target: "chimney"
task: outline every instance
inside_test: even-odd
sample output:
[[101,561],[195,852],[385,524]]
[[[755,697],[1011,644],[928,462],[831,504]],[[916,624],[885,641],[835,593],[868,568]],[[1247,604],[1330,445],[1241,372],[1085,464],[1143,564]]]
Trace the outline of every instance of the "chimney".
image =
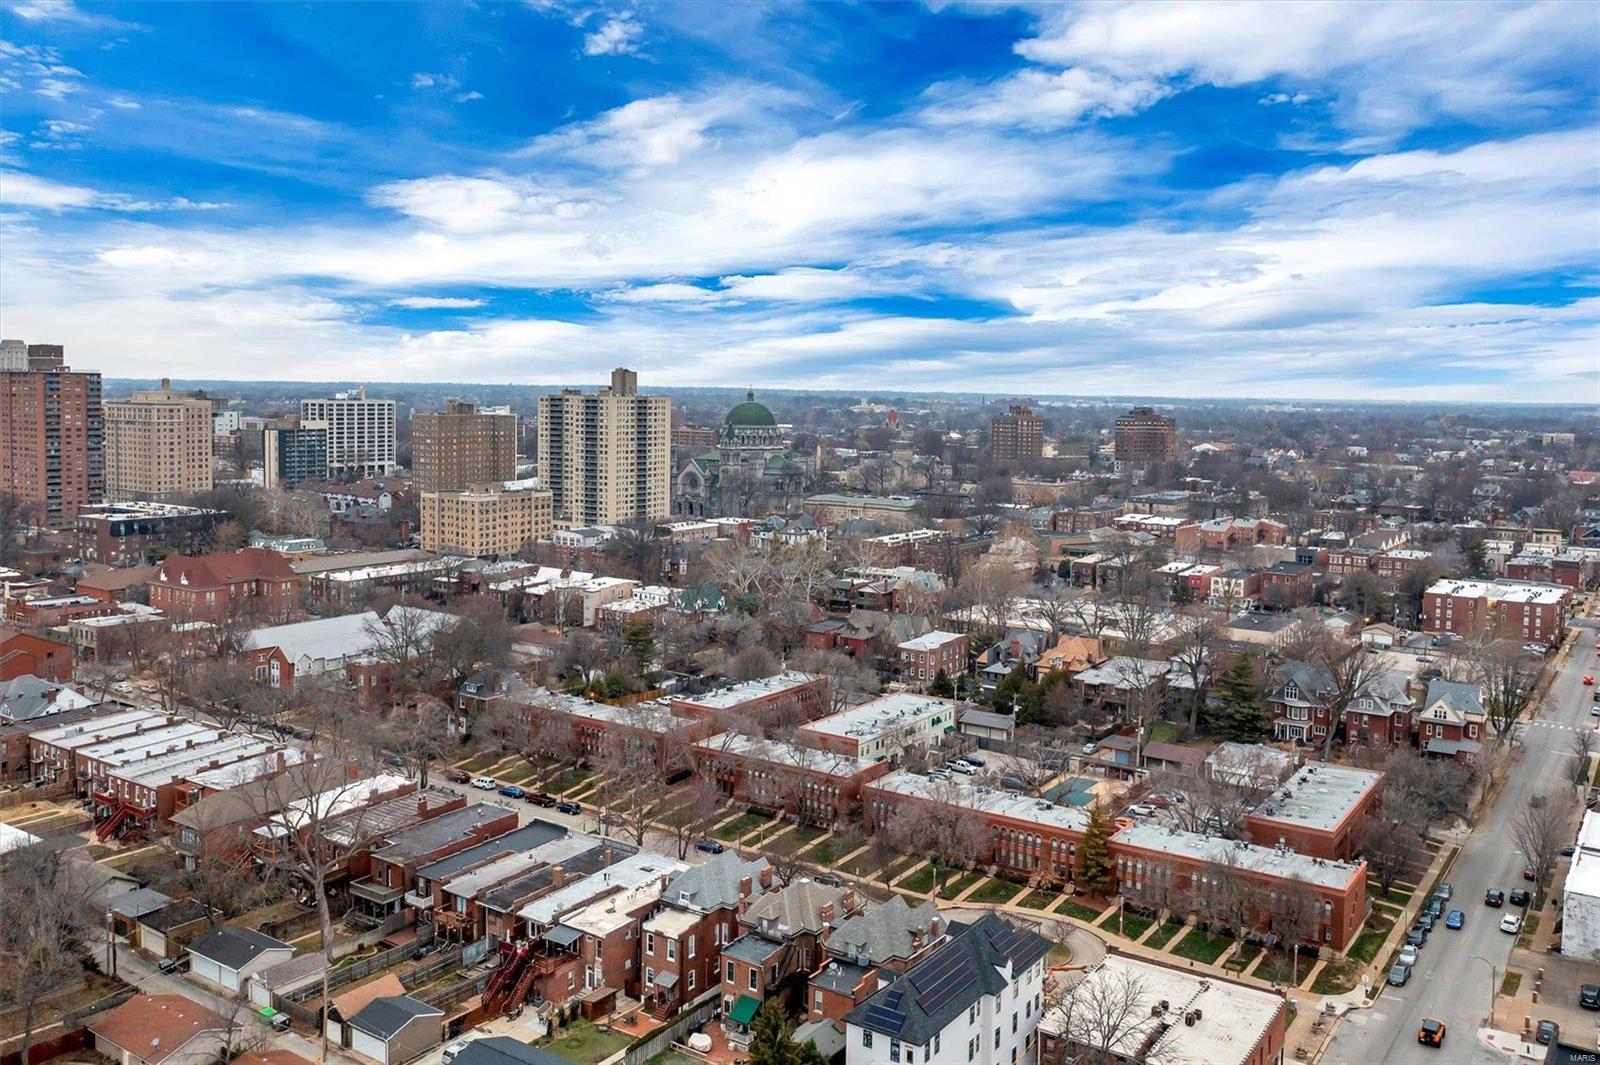
[[552,887],[557,888],[563,887],[566,881],[564,866],[560,865],[556,865],[551,868]]
[[856,895],[853,889],[846,889],[841,900],[845,911],[848,912],[855,910],[857,905],[856,899]]
[[920,951],[923,946],[923,931],[920,928],[913,930],[911,943],[913,951]]
[[742,878],[739,883],[738,893],[741,899],[750,895],[753,889],[752,878],[747,875]]
[[423,794],[419,793],[417,796],[417,812],[419,816],[426,816],[428,809],[427,797]]
[[359,764],[353,757],[347,761],[346,774],[347,780],[353,782],[361,779],[361,773]]
[[831,901],[821,905],[819,912],[819,918],[824,925],[831,924],[835,916],[835,904]]
[[937,939],[941,933],[941,919],[936,916],[931,919],[929,923],[929,936],[930,940]]
[[276,754],[276,767],[279,772],[285,771],[287,767],[285,752],[280,749]]
[[760,869],[760,883],[764,889],[771,889],[773,882],[773,870],[769,865]]

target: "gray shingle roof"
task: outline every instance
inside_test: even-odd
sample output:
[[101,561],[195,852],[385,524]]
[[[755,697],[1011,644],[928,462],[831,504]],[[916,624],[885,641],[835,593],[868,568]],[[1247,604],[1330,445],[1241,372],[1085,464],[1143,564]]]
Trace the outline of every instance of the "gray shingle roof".
[[189,946],[189,952],[218,962],[223,967],[236,970],[246,965],[263,952],[275,948],[293,950],[290,944],[249,928],[223,925],[209,930],[194,940]]
[[704,863],[686,870],[670,880],[662,897],[663,903],[705,914],[720,908],[734,908],[738,902],[741,880],[750,877],[752,897],[762,895],[761,871],[770,865],[764,857],[746,861],[734,850],[726,850]]
[[939,920],[939,909],[929,901],[914,908],[901,895],[894,895],[887,902],[867,913],[845,921],[836,928],[827,941],[829,954],[868,965],[881,965],[892,959],[908,959],[927,947],[934,937],[930,934],[933,921]]
[[393,1038],[415,1019],[430,1017],[444,1017],[443,1011],[436,1007],[409,996],[389,996],[375,999],[348,1021],[349,1025],[372,1036],[385,1039]]
[[492,1036],[473,1040],[454,1057],[452,1065],[572,1065],[569,1061],[550,1052],[506,1036]]
[[1480,715],[1484,713],[1481,688],[1475,684],[1434,679],[1429,682],[1424,706],[1430,707],[1442,700],[1451,709],[1459,713]]

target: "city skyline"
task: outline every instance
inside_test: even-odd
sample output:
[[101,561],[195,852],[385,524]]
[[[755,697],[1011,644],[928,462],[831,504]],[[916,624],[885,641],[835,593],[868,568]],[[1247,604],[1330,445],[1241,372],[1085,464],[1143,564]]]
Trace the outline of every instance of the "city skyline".
[[114,377],[372,381],[597,382],[616,364],[671,385],[1015,395],[1580,402],[1598,400],[1595,11],[1582,5],[1297,5],[1292,20],[1268,5],[937,6],[671,5],[318,6],[90,5],[33,0],[0,8],[0,56],[8,113],[0,133],[0,232],[6,246],[0,334],[66,345],[76,366]]

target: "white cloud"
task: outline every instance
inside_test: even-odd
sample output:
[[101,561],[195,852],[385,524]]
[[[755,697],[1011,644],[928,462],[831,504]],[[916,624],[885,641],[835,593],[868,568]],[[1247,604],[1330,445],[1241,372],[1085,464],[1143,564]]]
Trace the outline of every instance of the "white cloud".
[[473,309],[487,305],[485,300],[476,298],[446,297],[404,297],[388,300],[389,306],[407,309]]
[[939,125],[970,123],[1046,130],[1069,126],[1085,119],[1129,115],[1145,108],[1173,92],[1172,87],[1154,78],[1123,78],[1080,66],[1052,73],[1034,68],[1023,69],[992,83],[977,85],[967,83],[934,85],[927,93],[930,102],[923,119]]
[[64,22],[88,27],[119,30],[144,29],[140,25],[124,22],[104,14],[86,12],[70,0],[13,0],[0,8],[28,22]]
[[1592,85],[1595,56],[1593,10],[1582,4],[1525,4],[1502,0],[1417,4],[1402,0],[1351,4],[1330,0],[1168,3],[1163,0],[1127,0],[1047,8],[1037,35],[1017,44],[1020,56],[1051,67],[1089,67],[1104,76],[1135,83],[1158,78],[1179,89],[1194,84],[1242,86],[1278,79],[1332,90],[1341,119],[1355,132],[1394,136],[1442,116],[1472,120],[1559,108],[1578,98],[1552,88],[1551,70],[1568,68]]
[[615,15],[603,23],[598,30],[585,36],[583,51],[587,56],[632,54],[638,50],[644,31],[644,26],[630,14]]
[[721,293],[685,283],[666,282],[655,284],[629,287],[606,293],[605,299],[628,303],[687,303],[714,302],[720,299]]
[[484,98],[483,93],[476,91],[470,91],[456,94],[453,99],[457,102],[469,102],[479,100]]
[[100,195],[91,189],[52,182],[18,171],[0,171],[0,207],[33,207],[58,212],[65,209],[94,206]]
[[113,107],[122,110],[140,110],[142,106],[139,102],[121,97],[112,97],[107,102]]
[[459,88],[459,82],[455,77],[442,73],[417,72],[412,74],[410,82],[411,88],[415,90],[428,89],[438,89],[442,91],[453,91]]
[[33,90],[35,95],[58,101],[64,100],[67,96],[80,90],[81,86],[77,83],[54,77],[47,77],[39,80]]

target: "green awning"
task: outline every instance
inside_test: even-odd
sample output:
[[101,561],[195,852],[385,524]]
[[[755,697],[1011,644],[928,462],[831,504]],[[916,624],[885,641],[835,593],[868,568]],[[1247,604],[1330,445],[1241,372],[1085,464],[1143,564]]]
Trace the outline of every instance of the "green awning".
[[735,1003],[729,1015],[730,1019],[737,1024],[749,1025],[758,1011],[760,1004],[758,999],[748,996],[740,996]]
[[262,1019],[270,1021],[274,1017],[278,1015],[280,1011],[270,1006],[259,1009],[258,1014]]

